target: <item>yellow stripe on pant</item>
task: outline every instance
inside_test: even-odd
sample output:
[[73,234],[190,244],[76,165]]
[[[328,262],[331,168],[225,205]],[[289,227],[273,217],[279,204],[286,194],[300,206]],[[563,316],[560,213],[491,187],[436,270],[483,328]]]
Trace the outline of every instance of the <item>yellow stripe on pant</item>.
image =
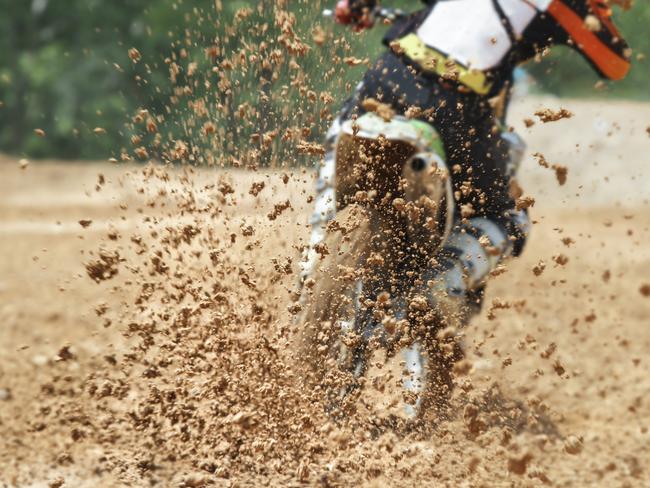
[[476,70],[469,69],[434,49],[424,44],[422,40],[414,33],[412,33],[396,41],[402,53],[415,62],[420,65],[423,71],[437,74],[442,77],[455,80],[481,95],[488,94],[493,84],[488,81],[484,72]]

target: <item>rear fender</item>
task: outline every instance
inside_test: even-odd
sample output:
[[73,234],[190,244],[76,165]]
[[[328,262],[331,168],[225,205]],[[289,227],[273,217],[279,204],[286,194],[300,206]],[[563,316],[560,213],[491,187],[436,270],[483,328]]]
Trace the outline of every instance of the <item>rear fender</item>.
[[336,147],[336,191],[337,207],[341,209],[352,202],[377,208],[385,217],[395,219],[405,225],[411,241],[415,241],[429,248],[438,246],[449,234],[453,221],[453,195],[442,142],[436,130],[429,124],[399,116],[387,121],[373,113],[367,113],[355,120],[348,120],[342,124]]
[[376,140],[382,137],[391,141],[400,141],[410,144],[419,152],[432,152],[436,154],[444,161],[446,157],[441,137],[433,126],[425,122],[400,116],[395,116],[388,121],[373,113],[366,113],[357,119],[344,121],[341,126],[341,133],[366,139]]

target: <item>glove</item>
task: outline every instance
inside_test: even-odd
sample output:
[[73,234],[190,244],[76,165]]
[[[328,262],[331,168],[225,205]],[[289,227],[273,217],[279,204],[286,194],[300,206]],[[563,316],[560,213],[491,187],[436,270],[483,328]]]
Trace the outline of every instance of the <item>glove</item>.
[[373,26],[374,22],[371,13],[373,8],[375,7],[376,1],[372,0],[339,0],[335,9],[335,18],[336,22],[345,25],[352,25],[357,32]]

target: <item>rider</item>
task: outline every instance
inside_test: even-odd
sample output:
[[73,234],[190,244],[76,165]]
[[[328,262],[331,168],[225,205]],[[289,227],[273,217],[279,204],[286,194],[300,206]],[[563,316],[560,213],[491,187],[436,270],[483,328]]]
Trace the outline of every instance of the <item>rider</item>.
[[[343,121],[364,113],[364,100],[372,98],[390,106],[398,115],[417,113],[440,132],[444,144],[459,216],[453,232],[441,254],[433,261],[439,264],[426,271],[421,281],[426,284],[425,292],[432,305],[440,303],[440,290],[444,290],[445,300],[463,304],[461,322],[465,321],[471,304],[480,304],[485,277],[502,259],[522,251],[530,226],[527,212],[517,209],[509,188],[514,166],[513,156],[523,145],[514,134],[502,129],[515,66],[539,55],[555,44],[569,45],[581,53],[603,78],[621,80],[629,70],[630,50],[613,25],[607,0],[423,0],[427,7],[396,22],[383,40],[389,48],[365,75],[352,98],[348,100],[327,135],[327,152],[318,179],[316,207],[313,217],[312,249],[323,238],[325,224],[335,216],[334,178],[335,172],[334,144]],[[371,27],[376,0],[340,0],[336,10],[336,21],[360,29]],[[307,275],[314,260],[313,251],[304,268]]]

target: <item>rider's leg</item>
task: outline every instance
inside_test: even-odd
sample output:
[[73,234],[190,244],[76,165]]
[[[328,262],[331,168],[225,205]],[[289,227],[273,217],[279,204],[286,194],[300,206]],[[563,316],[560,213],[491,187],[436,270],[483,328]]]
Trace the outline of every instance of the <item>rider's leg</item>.
[[[523,249],[530,226],[527,214],[514,208],[514,203],[509,196],[505,198],[499,188],[507,188],[507,181],[491,181],[485,177],[474,179],[466,178],[461,180],[467,187],[470,180],[486,198],[502,198],[501,202],[492,202],[489,212],[480,206],[480,201],[458,202],[462,205],[472,204],[477,214],[460,219],[441,250],[431,261],[431,266],[422,273],[414,292],[427,298],[437,326],[431,329],[426,340],[426,353],[427,375],[426,388],[423,392],[405,381],[405,388],[418,394],[423,413],[430,409],[444,414],[447,399],[453,387],[452,366],[463,357],[462,339],[458,331],[480,310],[486,278],[506,257],[518,255]],[[421,355],[413,358],[404,357],[408,366],[417,371],[419,364],[416,359],[422,360]],[[499,148],[491,147],[486,150],[494,154]],[[468,173],[480,173],[480,168]],[[492,174],[488,169],[484,174]]]
[[[507,257],[520,255],[531,227],[527,212],[515,209],[515,202],[509,192],[509,183],[515,175],[524,147],[522,141],[510,133],[503,137],[491,124],[475,127],[478,138],[470,141],[459,140],[463,143],[461,151],[449,151],[454,159],[450,165],[458,164],[461,168],[461,177],[454,182],[456,194],[461,196],[458,206],[461,210],[461,217],[439,255],[435,257],[436,264],[424,272],[422,279],[425,289],[430,290],[429,298],[439,308],[444,308],[443,304],[448,305],[446,312],[457,326],[463,326],[480,308],[485,282],[489,274]],[[472,215],[462,218],[463,209]],[[474,161],[482,161],[480,166]]]

